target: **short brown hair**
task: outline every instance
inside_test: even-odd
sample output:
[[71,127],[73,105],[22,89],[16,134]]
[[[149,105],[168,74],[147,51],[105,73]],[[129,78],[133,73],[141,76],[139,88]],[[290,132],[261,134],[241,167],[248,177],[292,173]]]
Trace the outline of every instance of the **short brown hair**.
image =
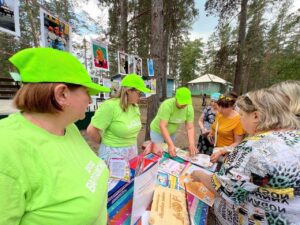
[[279,93],[273,90],[269,89],[262,89],[256,91],[250,92],[244,95],[239,97],[237,101],[237,105],[243,112],[250,113],[256,111],[260,114],[260,120],[256,128],[257,131],[265,131],[283,129],[296,129],[300,128],[300,124],[296,117],[290,110],[288,104],[285,97]]
[[221,108],[226,108],[233,107],[236,101],[238,96],[237,95],[235,92],[230,92],[230,93],[223,95],[221,95],[219,100],[217,102],[218,106],[223,107]]
[[[54,90],[57,85],[62,83],[24,83],[21,87],[16,94],[14,98],[14,104],[16,108],[23,112],[28,112],[49,113],[57,113],[62,110],[62,106],[55,100]],[[68,84],[64,83],[70,90],[73,90],[80,87],[80,85],[72,84]]]

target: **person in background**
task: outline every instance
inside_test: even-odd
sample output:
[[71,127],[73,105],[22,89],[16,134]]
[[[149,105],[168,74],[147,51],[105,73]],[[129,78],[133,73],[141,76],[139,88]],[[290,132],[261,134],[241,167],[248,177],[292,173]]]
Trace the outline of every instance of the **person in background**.
[[221,95],[220,93],[212,93],[210,97],[210,105],[204,108],[204,109],[198,121],[199,126],[201,131],[199,138],[197,147],[200,153],[202,153],[210,155],[212,154],[213,146],[207,138],[207,136],[211,130],[211,126],[215,120],[215,118],[218,106],[217,103]]
[[203,94],[202,97],[202,106],[206,106],[206,94]]
[[218,111],[214,123],[213,123],[211,132],[208,135],[209,140],[210,138],[212,144],[216,147],[222,147],[216,152],[211,155],[211,160],[213,163],[218,161],[219,158],[227,154],[229,150],[227,149],[231,149],[239,144],[243,138],[245,133],[240,121],[240,116],[238,112],[234,110],[237,95],[232,92],[228,94],[220,97],[221,98],[217,101],[218,107]]
[[[192,100],[191,93],[189,89],[185,87],[181,87],[176,90],[175,98],[171,98],[164,101],[160,106],[158,112],[156,116],[151,123],[150,128],[151,128],[150,133],[151,141],[156,145],[161,145],[161,143],[166,142],[168,146],[168,151],[171,157],[175,157],[176,155],[175,138],[176,132],[179,127],[182,123],[185,123],[186,128],[188,136],[189,148],[190,154],[192,155],[196,154],[197,150],[194,139],[195,139],[194,120],[194,110],[192,104]],[[159,153],[162,154],[162,152]]]
[[[82,225],[105,225],[107,221],[107,213],[106,204],[107,200],[108,170],[104,162],[95,155],[81,135],[74,122],[85,118],[85,109],[91,101],[91,95],[110,90],[92,82],[90,77],[84,67],[74,56],[69,53],[49,48],[31,48],[19,51],[8,60],[18,69],[23,84],[14,98],[14,104],[20,111],[0,121],[0,225],[26,224],[37,225],[44,224],[59,225],[63,224]],[[46,63],[40,59],[48,59]]]
[[288,80],[286,81],[285,81],[272,85],[271,88],[272,89],[286,97],[289,103],[290,110],[297,116],[298,120],[300,120],[300,81],[298,80]]
[[137,136],[142,126],[141,123],[141,119],[138,104],[140,98],[141,92],[146,93],[152,92],[146,87],[142,78],[135,74],[130,74],[125,76],[121,82],[121,87],[117,95],[111,99],[107,100],[102,104],[100,106],[93,117],[87,129],[87,133],[90,139],[98,143],[101,142],[99,150],[99,157],[103,159],[109,165],[110,160],[113,158],[122,158],[127,161],[138,155],[137,142]]
[[246,94],[238,98],[237,105],[240,109],[241,119],[242,124],[249,136],[240,143],[226,159],[220,171],[211,175],[198,171],[192,172],[192,179],[203,183],[208,189],[216,194],[214,209],[218,224],[226,225],[239,224],[298,224],[300,220],[300,169],[299,165],[300,159],[300,125],[294,114],[290,110],[285,97],[274,90],[267,89],[263,89]]

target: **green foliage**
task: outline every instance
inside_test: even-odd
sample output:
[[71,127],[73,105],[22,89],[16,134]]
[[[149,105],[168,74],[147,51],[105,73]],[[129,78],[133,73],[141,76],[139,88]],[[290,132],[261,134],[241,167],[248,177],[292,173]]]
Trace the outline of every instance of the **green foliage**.
[[181,85],[183,86],[187,84],[187,82],[195,78],[196,78],[196,73],[199,69],[199,60],[201,59],[202,55],[202,50],[203,44],[201,40],[202,39],[197,39],[193,41],[188,41],[184,43],[183,47],[181,48],[179,65],[180,75]]

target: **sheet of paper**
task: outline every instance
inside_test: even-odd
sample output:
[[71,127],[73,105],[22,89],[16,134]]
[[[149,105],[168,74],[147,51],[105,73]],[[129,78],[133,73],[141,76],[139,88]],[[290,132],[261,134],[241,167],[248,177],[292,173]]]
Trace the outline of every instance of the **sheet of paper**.
[[158,163],[157,163],[143,173],[136,177],[135,176],[134,183],[134,188],[133,201],[132,210],[131,221],[131,225],[135,224],[137,220],[141,217],[149,206],[152,200],[155,187],[156,179],[158,168]]
[[109,162],[110,178],[117,179],[126,180],[124,181],[129,181],[130,179],[130,170],[128,162],[125,159],[121,158],[111,158]]

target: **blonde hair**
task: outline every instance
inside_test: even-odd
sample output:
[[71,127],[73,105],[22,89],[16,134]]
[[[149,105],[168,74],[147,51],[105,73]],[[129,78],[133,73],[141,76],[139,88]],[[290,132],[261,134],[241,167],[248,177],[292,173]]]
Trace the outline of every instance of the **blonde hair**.
[[284,96],[271,89],[262,89],[256,91],[250,92],[244,95],[239,97],[237,101],[237,106],[242,110],[247,113],[257,111],[259,114],[259,121],[255,131],[265,131],[283,129],[300,129],[300,123],[297,119],[295,115],[291,112]]
[[[120,100],[120,106],[124,112],[126,112],[130,104],[128,102],[128,90],[133,89],[129,87],[121,87],[115,96],[112,97],[115,98],[119,98]],[[134,106],[136,106],[135,104]]]
[[288,80],[272,85],[270,88],[279,93],[283,95],[288,98],[290,111],[292,111],[295,115],[299,115],[300,113],[300,81],[298,80]]

